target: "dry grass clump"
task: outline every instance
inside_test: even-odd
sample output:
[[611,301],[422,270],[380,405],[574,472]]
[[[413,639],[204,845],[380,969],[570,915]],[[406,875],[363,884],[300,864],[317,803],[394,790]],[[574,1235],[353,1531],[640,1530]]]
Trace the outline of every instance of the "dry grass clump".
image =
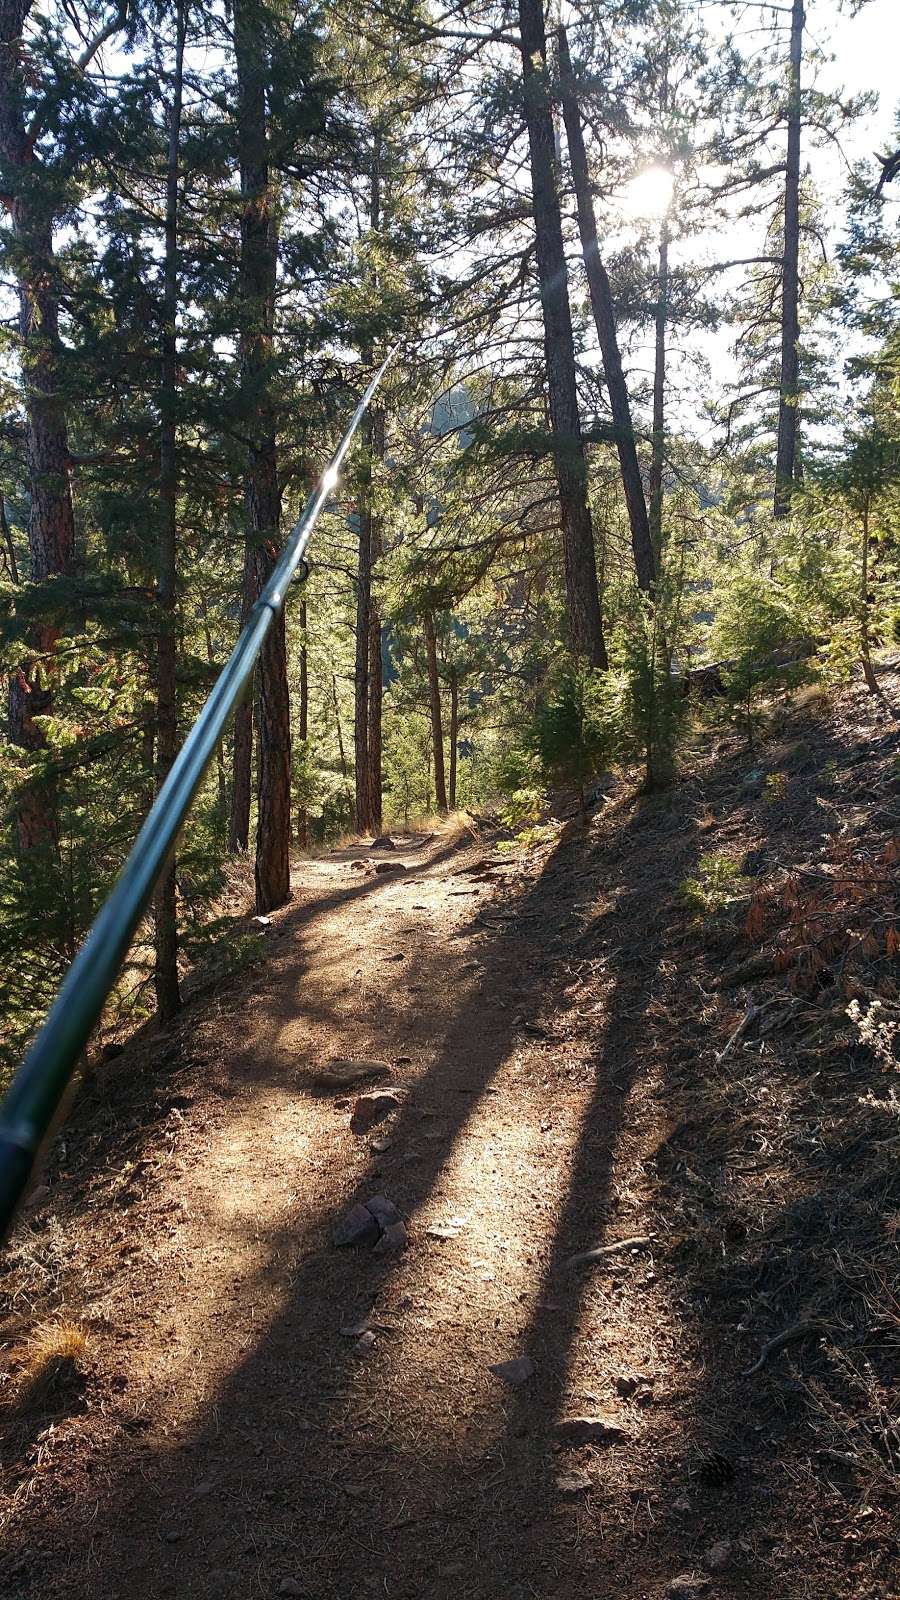
[[52,1397],[61,1397],[75,1388],[83,1380],[89,1349],[89,1338],[82,1327],[67,1320],[55,1320],[37,1327],[27,1343],[25,1369],[16,1399],[16,1409],[21,1411],[45,1404]]

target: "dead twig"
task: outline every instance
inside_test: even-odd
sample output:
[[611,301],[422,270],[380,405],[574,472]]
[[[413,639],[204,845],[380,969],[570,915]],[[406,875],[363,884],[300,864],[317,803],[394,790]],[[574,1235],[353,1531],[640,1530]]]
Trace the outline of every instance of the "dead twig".
[[628,1249],[645,1247],[655,1241],[656,1234],[635,1236],[603,1246],[599,1246],[575,1254],[568,1259],[566,1265],[570,1267],[579,1264],[599,1261]]
[[786,1345],[814,1333],[824,1332],[824,1324],[816,1319],[803,1319],[775,1336],[765,1344],[757,1361],[741,1372],[741,1377],[748,1377],[761,1370],[770,1356]]

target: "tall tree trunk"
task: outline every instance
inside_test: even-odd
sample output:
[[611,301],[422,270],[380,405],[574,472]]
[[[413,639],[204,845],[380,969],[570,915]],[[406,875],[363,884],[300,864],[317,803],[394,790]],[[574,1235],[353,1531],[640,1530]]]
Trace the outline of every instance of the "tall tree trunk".
[[[221,737],[217,744],[216,755],[218,803],[220,816],[224,817],[227,787],[223,746]],[[209,614],[206,596],[200,591],[200,608],[208,666],[212,669],[215,664],[215,655],[211,630],[209,624]]]
[[529,144],[538,273],[542,306],[549,409],[560,507],[567,600],[575,652],[596,667],[608,665],[602,625],[591,519],[587,496],[587,468],[578,407],[574,345],[560,209],[555,170],[555,138],[547,69],[543,0],[519,0],[520,35],[525,113]]
[[[176,38],[171,100],[168,110],[168,129],[161,351],[159,508],[160,512],[157,599],[162,618],[157,643],[156,785],[158,793],[170,770],[177,751],[176,612],[177,509],[178,477],[177,450],[177,314],[179,279],[178,229],[180,136],[181,132],[186,14],[185,0],[179,0],[176,10]],[[171,857],[155,893],[155,961],[154,980],[158,1015],[164,1024],[179,1010],[181,1002],[178,972],[176,865]]]
[[[381,620],[376,596],[370,593],[369,624],[367,779],[369,822],[375,833],[381,832],[383,807],[382,784],[382,720],[383,702],[382,631]],[[374,462],[383,463],[385,452],[385,413],[380,407],[373,415],[372,446]],[[382,553],[382,530],[380,514],[374,513],[370,520],[371,553],[370,572],[373,579]]]
[[619,350],[614,304],[609,279],[600,254],[585,145],[574,77],[565,27],[558,30],[561,99],[574,187],[579,231],[591,303],[606,379],[623,487],[628,512],[634,560],[639,587],[646,592],[652,591],[656,576],[654,550],[632,421],[630,402]]
[[[253,713],[255,682],[255,674],[243,698],[236,708],[233,726],[232,759],[232,792],[229,824],[228,847],[231,852],[246,852],[249,844],[252,778]],[[244,561],[242,579],[241,629],[245,625],[256,598],[256,553],[250,529],[245,530]]]
[[432,734],[436,805],[441,814],[447,814],[448,808],[446,787],[440,688],[437,659],[436,639],[433,613],[428,609],[424,615],[424,625]]
[[[239,146],[242,202],[240,271],[242,311],[240,350],[243,422],[250,439],[244,490],[247,531],[255,550],[256,593],[270,577],[278,552],[280,511],[275,418],[271,389],[277,260],[277,217],[268,161],[266,87],[271,75],[259,11],[250,0],[237,0],[234,11],[234,32],[238,85]],[[291,796],[290,791],[290,716],[284,610],[274,616],[261,650],[258,675],[257,824],[255,874],[257,912],[266,913],[290,899]]]
[[[384,414],[380,411],[370,414],[365,431],[366,442],[359,516],[359,552],[357,582],[357,614],[355,676],[355,709],[354,726],[356,827],[358,832],[378,831],[381,819],[381,679],[380,622],[372,595],[373,568],[380,552],[380,537],[372,493],[374,463],[384,458]],[[370,175],[369,228],[376,235],[381,224],[381,186],[382,136],[379,128],[374,129]],[[378,291],[377,266],[372,274],[372,289]],[[371,364],[373,353],[371,346],[365,354]]]
[[[25,401],[25,435],[30,491],[29,545],[31,582],[72,574],[76,558],[66,415],[61,390],[57,268],[54,256],[52,202],[42,186],[42,175],[26,125],[25,94],[30,67],[21,32],[30,7],[25,0],[0,0],[0,161],[8,194],[19,302],[20,353]],[[36,662],[53,654],[58,638],[55,622],[36,622],[30,636],[30,651],[11,677],[8,730],[10,742],[33,754],[46,748],[46,738],[35,719],[53,712],[52,690],[37,677]],[[21,853],[58,858],[59,836],[55,783],[49,778],[29,784],[17,797],[16,840]]]
[[357,607],[356,616],[354,696],[354,746],[355,822],[357,833],[367,833],[371,827],[369,775],[369,689],[372,534],[372,426],[370,418],[366,430],[366,442],[362,473],[362,486],[358,515]]
[[657,570],[661,561],[663,526],[663,479],[665,448],[665,413],[666,353],[669,283],[668,262],[669,234],[668,217],[663,217],[661,224],[659,250],[657,296],[655,320],[655,351],[653,403],[652,453],[650,475],[650,531]]
[[19,585],[20,578],[13,539],[5,507],[5,497],[0,490],[0,537],[2,537],[4,552],[4,557],[12,584]]
[[[304,771],[304,782],[307,765],[307,754],[309,710],[308,656],[307,624],[308,620],[307,603],[304,593],[299,606],[299,624],[301,631],[301,638],[299,660],[299,710],[298,731],[303,753]],[[298,811],[298,845],[303,850],[308,849],[309,841],[308,809],[304,792]]]
[[782,279],[781,358],[774,514],[779,520],[790,513],[793,486],[797,478],[797,448],[799,413],[799,290],[800,174],[802,97],[801,77],[803,34],[805,19],[803,0],[793,0],[791,18],[787,147],[784,210],[784,237]]
[[333,705],[336,722],[336,729],[341,770],[343,776],[345,780],[348,775],[346,755],[343,737],[339,700],[337,689],[336,675],[332,672],[331,676]]
[[449,733],[450,753],[449,776],[449,806],[451,811],[456,810],[458,719],[458,695],[459,689],[457,672],[452,668],[450,678],[450,712]]

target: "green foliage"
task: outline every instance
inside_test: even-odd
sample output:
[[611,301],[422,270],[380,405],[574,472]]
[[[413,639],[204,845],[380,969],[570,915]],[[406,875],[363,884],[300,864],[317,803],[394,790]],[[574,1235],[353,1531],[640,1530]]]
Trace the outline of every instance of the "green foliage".
[[706,915],[718,911],[733,898],[741,879],[738,865],[724,855],[712,853],[703,855],[699,858],[697,875],[683,879],[678,888],[679,897],[685,906],[695,915]]
[[536,822],[540,814],[544,801],[544,795],[541,789],[532,787],[516,788],[505,799],[499,809],[500,817],[505,826],[516,832]]
[[535,717],[534,730],[535,750],[547,780],[575,789],[583,810],[585,785],[611,757],[616,744],[616,717],[615,687],[610,684],[609,676],[569,660],[556,669]]
[[758,571],[745,570],[719,584],[715,592],[716,614],[710,644],[714,657],[721,661],[721,672],[732,714],[742,727],[752,748],[758,723],[757,703],[762,692],[802,681],[808,670],[804,661],[790,652],[803,639],[805,617],[794,589]]

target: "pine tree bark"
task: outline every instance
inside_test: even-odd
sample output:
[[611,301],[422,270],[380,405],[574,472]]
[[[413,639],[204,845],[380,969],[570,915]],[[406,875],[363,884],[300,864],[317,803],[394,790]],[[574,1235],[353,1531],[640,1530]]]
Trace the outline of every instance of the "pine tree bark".
[[561,518],[566,591],[574,651],[591,665],[605,669],[608,663],[603,634],[591,518],[587,495],[587,467],[578,406],[574,344],[560,208],[555,171],[555,139],[547,69],[543,0],[518,0],[525,117],[529,143],[536,250],[543,319],[548,399]]
[[[221,737],[217,744],[216,755],[218,806],[220,816],[224,817],[225,811],[227,788],[223,742]],[[215,664],[215,654],[210,626],[207,597],[200,591],[200,611],[203,627],[207,661],[208,666],[212,669]]]
[[450,675],[450,709],[449,732],[450,755],[449,770],[449,805],[451,812],[456,810],[457,773],[458,711],[458,695],[459,689],[457,672],[453,668]]
[[[373,571],[380,552],[380,531],[373,503],[373,467],[384,457],[384,413],[380,409],[370,415],[365,432],[366,445],[359,513],[359,552],[357,576],[357,608],[354,723],[356,828],[358,833],[377,832],[381,825],[382,801],[381,766],[381,721],[382,701],[380,620],[372,591]],[[381,225],[382,137],[378,127],[373,133],[368,221],[371,234],[376,234]],[[373,274],[373,288],[378,289],[377,267]],[[371,348],[365,352],[370,363],[373,355]]]
[[[383,807],[382,753],[383,678],[382,659],[382,626],[376,595],[370,591],[369,626],[367,776],[369,823],[375,834],[381,832]],[[370,522],[370,577],[374,579],[383,548],[381,514],[373,513]],[[382,464],[385,456],[385,413],[380,407],[373,415],[372,450],[374,462]]]
[[[303,751],[305,772],[307,753],[309,714],[308,650],[307,629],[308,617],[306,595],[300,601],[298,621],[301,631],[301,638],[299,660],[299,701],[298,732]],[[303,851],[309,848],[309,828],[308,809],[305,796],[301,801],[298,813],[298,844]]]
[[10,578],[14,585],[19,585],[20,579],[15,548],[10,527],[5,508],[5,497],[0,490],[0,536],[3,542],[4,554]]
[[426,610],[423,621],[426,646],[426,654],[433,750],[436,806],[440,813],[446,814],[448,810],[446,786],[441,703],[434,619],[432,610]]
[[343,779],[347,779],[348,771],[340,711],[340,707],[336,676],[333,671],[331,675],[333,710],[335,714],[339,758]]
[[558,36],[561,100],[574,188],[579,232],[591,305],[601,351],[610,404],[623,489],[628,512],[634,562],[639,588],[651,592],[656,578],[656,561],[633,427],[630,402],[619,349],[614,304],[609,279],[600,253],[586,151],[575,82],[565,27],[559,27]]
[[802,54],[805,17],[803,0],[793,0],[791,18],[787,150],[785,180],[782,286],[781,353],[774,515],[779,520],[790,514],[793,485],[797,480],[797,447],[799,426],[799,293],[800,187],[800,169],[802,113]]
[[[178,222],[184,50],[186,33],[186,3],[180,0],[176,9],[176,35],[171,100],[168,110],[168,129],[161,349],[159,506],[160,510],[157,598],[161,619],[157,648],[156,785],[159,793],[177,753],[176,606],[177,566],[177,314],[179,279]],[[176,867],[174,855],[160,880],[155,895],[155,959],[154,980],[158,1014],[163,1024],[176,1014],[181,1004],[178,970]]]
[[[271,387],[273,355],[277,257],[277,216],[269,166],[266,88],[269,77],[267,53],[259,13],[250,0],[237,0],[234,11],[234,35],[238,85],[238,118],[242,208],[240,274],[242,319],[240,351],[243,423],[249,438],[245,483],[245,511],[248,535],[255,552],[255,586],[257,595],[272,572],[278,553],[280,512],[275,415]],[[290,715],[284,610],[274,616],[261,650],[258,671],[257,831],[255,865],[256,906],[259,914],[269,912],[290,899],[291,796],[290,791]]]
[[369,690],[372,535],[372,428],[370,419],[367,427],[358,515],[358,555],[356,581],[357,595],[355,649],[354,702],[354,746],[355,824],[357,833],[364,834],[371,830],[369,770]]
[[[233,726],[232,753],[232,792],[229,824],[228,847],[232,853],[247,852],[249,840],[252,785],[253,711],[256,677],[255,673],[243,698],[236,708]],[[242,577],[240,628],[244,627],[256,598],[256,553],[249,526],[245,531],[244,561]]]
[[[31,582],[72,574],[75,563],[75,539],[66,415],[62,395],[57,271],[53,247],[53,219],[50,200],[42,188],[42,174],[24,118],[28,55],[21,36],[30,0],[0,0],[0,162],[7,191],[3,197],[10,215],[19,302],[20,353],[25,401],[25,434],[30,493],[28,538]],[[33,754],[46,748],[46,738],[35,719],[53,713],[52,691],[38,676],[38,661],[53,654],[59,634],[54,622],[39,622],[31,632],[29,653],[11,676],[8,729],[10,742]],[[16,837],[20,853],[58,856],[59,838],[55,783],[47,779],[28,784],[17,800]]]

